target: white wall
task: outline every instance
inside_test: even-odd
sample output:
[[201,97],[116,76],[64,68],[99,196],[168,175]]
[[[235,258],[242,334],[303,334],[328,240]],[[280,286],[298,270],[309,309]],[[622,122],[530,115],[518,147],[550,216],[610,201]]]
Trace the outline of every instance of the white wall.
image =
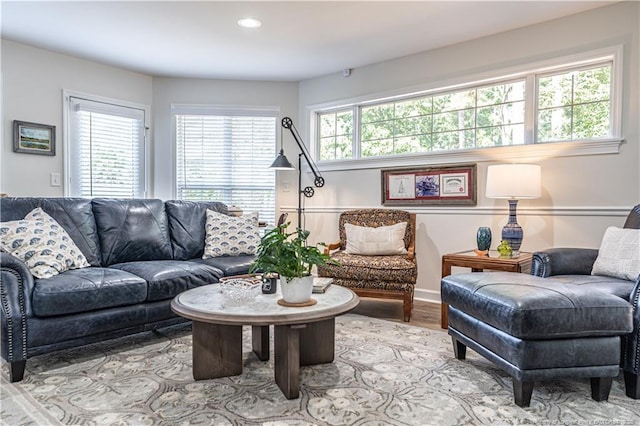
[[[305,109],[312,105],[422,85],[601,48],[618,45],[624,45],[624,69],[623,134],[626,140],[618,154],[534,159],[543,167],[543,198],[530,201],[519,201],[518,222],[523,226],[525,234],[522,250],[532,251],[553,246],[598,247],[604,230],[610,225],[621,226],[630,207],[640,202],[639,97],[639,2],[625,2],[561,19],[353,70],[349,78],[336,74],[300,82],[300,117],[305,117]],[[478,163],[478,205],[466,208],[410,207],[405,208],[417,214],[417,252],[419,272],[416,297],[439,302],[441,256],[445,253],[475,248],[475,236],[478,226],[490,226],[494,236],[492,248],[496,247],[502,226],[507,222],[507,201],[486,199],[484,195],[487,160]],[[307,201],[306,224],[316,241],[337,241],[337,222],[340,211],[351,208],[380,207],[380,169],[324,172],[326,187],[316,192],[316,197]],[[283,207],[293,212],[296,205]],[[306,121],[301,127],[306,130]]]
[[[171,199],[175,197],[174,190],[175,175],[171,112],[171,104],[229,105],[234,106],[271,106],[280,108],[281,117],[290,116],[295,122],[297,116],[298,100],[297,83],[242,81],[166,78],[153,78],[154,139],[153,154],[155,168],[154,173],[154,198]],[[294,152],[294,142],[285,135],[285,152],[289,152],[289,159]],[[291,203],[286,193],[276,195],[276,210],[282,202]],[[291,172],[279,173],[278,179],[286,178]]]
[[[50,173],[54,172],[63,174],[63,113],[62,90],[66,89],[148,105],[152,105],[152,77],[40,49],[6,40],[1,40],[2,72],[2,108],[0,162],[2,169],[0,176],[0,192],[5,192],[12,196],[46,196],[63,197],[63,186],[54,187],[50,186]],[[32,122],[56,126],[56,156],[49,156],[18,153],[13,153],[13,120]]]

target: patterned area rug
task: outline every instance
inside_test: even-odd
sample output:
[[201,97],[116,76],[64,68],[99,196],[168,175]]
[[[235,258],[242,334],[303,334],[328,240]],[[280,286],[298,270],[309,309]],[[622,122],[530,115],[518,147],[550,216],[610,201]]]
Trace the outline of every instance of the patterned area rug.
[[591,400],[589,380],[560,380],[535,386],[530,408],[520,408],[513,404],[511,378],[472,351],[467,351],[467,361],[458,361],[453,357],[450,337],[444,332],[350,314],[336,319],[336,358],[335,363],[302,368],[300,375],[300,399],[286,400],[273,380],[273,360],[261,362],[251,353],[250,329],[244,331],[244,370],[241,376],[195,382],[191,374],[191,336],[189,326],[167,328],[156,334],[146,333],[34,358],[28,361],[24,380],[16,384],[8,384],[6,364],[2,370],[1,421],[3,425],[57,425],[62,424],[105,425],[400,425],[563,424],[640,424],[640,403],[624,396],[622,379],[615,379],[608,403]]

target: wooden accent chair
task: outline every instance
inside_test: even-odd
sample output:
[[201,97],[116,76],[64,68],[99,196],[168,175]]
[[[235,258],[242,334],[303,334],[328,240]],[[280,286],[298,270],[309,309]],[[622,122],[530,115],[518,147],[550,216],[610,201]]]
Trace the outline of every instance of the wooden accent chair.
[[[415,214],[400,210],[386,209],[361,209],[342,212],[339,219],[339,231],[340,241],[327,245],[325,252],[338,262],[340,266],[327,264],[318,267],[318,276],[335,278],[333,283],[352,289],[358,296],[367,297],[397,299],[403,301],[403,318],[406,322],[410,321],[413,304],[414,289],[417,277],[417,265],[415,257]],[[405,247],[408,253],[401,255],[360,255],[345,253],[346,239],[345,223],[367,227],[374,227],[394,225],[402,222],[407,222],[404,239]]]

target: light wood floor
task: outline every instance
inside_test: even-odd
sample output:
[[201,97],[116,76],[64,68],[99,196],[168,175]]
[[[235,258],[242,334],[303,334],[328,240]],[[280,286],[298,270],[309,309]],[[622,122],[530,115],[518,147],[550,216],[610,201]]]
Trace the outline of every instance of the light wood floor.
[[[360,304],[351,312],[357,314],[403,323],[402,301],[384,299],[364,298],[360,298]],[[441,305],[422,301],[415,300],[410,322],[407,324],[428,328],[440,330],[440,320],[441,316],[440,309]]]

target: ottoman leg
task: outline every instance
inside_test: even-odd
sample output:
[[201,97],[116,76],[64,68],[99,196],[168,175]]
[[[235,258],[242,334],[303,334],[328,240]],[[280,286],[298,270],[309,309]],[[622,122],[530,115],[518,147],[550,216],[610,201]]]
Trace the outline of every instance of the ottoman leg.
[[452,336],[452,341],[454,350],[454,354],[457,360],[465,360],[466,354],[466,346],[453,337]]
[[639,376],[631,372],[624,371],[624,376],[626,395],[631,398],[636,399],[640,399],[640,395]]
[[534,382],[525,382],[515,379],[512,380],[513,384],[514,399],[517,406],[524,407],[529,407],[532,394],[533,390]]
[[593,400],[598,401],[605,401],[608,399],[612,383],[613,377],[595,377],[590,379],[591,387],[591,395]]

